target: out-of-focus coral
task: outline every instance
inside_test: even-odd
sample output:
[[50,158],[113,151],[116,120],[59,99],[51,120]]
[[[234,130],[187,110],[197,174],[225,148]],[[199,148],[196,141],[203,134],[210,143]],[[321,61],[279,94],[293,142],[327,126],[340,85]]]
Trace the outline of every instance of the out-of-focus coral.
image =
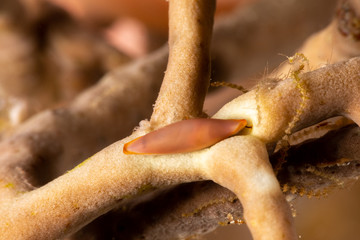
[[19,1],[6,1],[1,2],[0,11],[0,43],[1,53],[0,62],[1,66],[0,75],[0,96],[1,128],[3,133],[7,129],[15,126],[39,111],[70,100],[83,90],[92,85],[106,72],[127,62],[129,58],[112,47],[99,37],[96,32],[77,23],[73,20],[63,11],[45,3],[39,4],[37,13],[29,6]]

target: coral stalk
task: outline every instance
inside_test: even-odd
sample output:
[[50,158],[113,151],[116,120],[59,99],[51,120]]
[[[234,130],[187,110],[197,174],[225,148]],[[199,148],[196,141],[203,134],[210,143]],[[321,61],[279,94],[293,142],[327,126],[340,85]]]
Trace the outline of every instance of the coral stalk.
[[210,79],[210,44],[215,6],[215,0],[208,1],[190,0],[179,1],[171,0],[169,8],[169,59],[167,68],[158,98],[154,107],[154,111],[151,120],[152,127],[157,128],[187,118],[201,117],[202,113],[203,104],[209,83]]

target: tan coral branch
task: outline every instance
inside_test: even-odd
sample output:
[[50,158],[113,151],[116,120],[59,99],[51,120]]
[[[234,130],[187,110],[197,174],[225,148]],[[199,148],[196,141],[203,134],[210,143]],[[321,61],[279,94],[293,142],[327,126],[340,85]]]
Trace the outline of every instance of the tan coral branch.
[[[347,61],[338,63],[310,72],[299,75],[299,76],[307,90],[308,95],[308,99],[302,115],[295,125],[293,131],[301,129],[331,117],[341,115],[349,117],[358,124],[360,124],[360,106],[358,102],[360,85],[358,72],[359,58],[354,58]],[[256,136],[266,142],[274,142],[278,140],[283,136],[288,124],[296,114],[302,100],[301,96],[296,83],[293,79],[287,79],[279,82],[271,80],[261,86],[259,91],[251,91],[241,96],[224,106],[218,113],[213,116],[216,118],[244,118],[253,123],[252,135]]]
[[174,0],[170,0],[169,13],[169,61],[161,89],[155,105],[153,114],[151,118],[151,124],[155,128],[177,121],[189,118],[202,116],[202,109],[210,78],[210,44],[215,6],[215,1],[189,0],[180,1]]
[[[143,59],[138,60],[126,66],[122,67],[107,74],[100,83],[77,97],[69,106],[58,109],[45,111],[35,116],[23,124],[14,132],[12,136],[2,141],[0,145],[1,152],[0,159],[0,177],[5,186],[10,182],[13,188],[5,188],[0,184],[1,195],[32,190],[31,185],[36,186],[42,185],[65,172],[70,167],[100,150],[106,146],[130,133],[135,125],[141,120],[150,116],[152,103],[155,101],[157,92],[160,86],[166,64],[167,50],[163,48]],[[147,81],[142,81],[146,77]],[[130,107],[136,105],[136,108]]]

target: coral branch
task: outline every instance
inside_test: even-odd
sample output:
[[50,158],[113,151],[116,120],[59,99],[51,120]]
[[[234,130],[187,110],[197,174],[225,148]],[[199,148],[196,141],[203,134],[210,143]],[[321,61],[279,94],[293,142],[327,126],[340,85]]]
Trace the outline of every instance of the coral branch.
[[234,192],[238,197],[241,202],[244,209],[244,217],[251,232],[254,239],[297,239],[290,209],[283,195],[278,182],[271,166],[268,160],[268,156],[265,145],[261,140],[251,136],[240,136],[225,140],[213,147],[215,154],[213,160],[208,163],[211,179]]
[[56,239],[74,232],[97,217],[112,209],[121,200],[141,192],[146,187],[159,187],[184,182],[201,180],[204,175],[199,165],[198,157],[195,153],[183,156],[181,160],[177,157],[161,156],[139,157],[132,155],[123,155],[122,150],[122,144],[128,140],[124,140],[108,147],[92,157],[73,170],[38,189],[28,192],[8,201],[3,201],[0,210],[2,217],[0,221],[1,237],[5,239]]
[[[360,125],[359,106],[358,100],[360,85],[358,71],[360,60],[359,58],[354,58],[348,61],[339,63],[310,72],[299,75],[301,82],[308,94],[308,98],[303,112],[292,130],[295,131],[301,129],[331,117],[341,115],[349,117]],[[296,114],[299,107],[303,100],[296,82],[292,79],[287,79],[279,82],[271,80],[260,85],[258,90],[251,91],[241,96],[224,106],[218,113],[213,116],[216,118],[244,118],[253,124],[252,135],[256,136],[266,142],[274,142],[278,140],[283,136],[288,124]]]
[[[351,125],[330,132],[318,139],[312,139],[300,144],[293,146],[288,150],[287,161],[278,175],[279,181],[282,183],[284,191],[290,194],[308,195],[309,197],[327,194],[331,190],[335,188],[343,188],[346,184],[356,181],[360,174],[360,136],[359,134],[360,128],[355,125]],[[276,152],[271,158],[274,163],[280,158],[280,153]]]
[[198,1],[194,0],[178,1],[174,0],[170,1],[169,18],[169,48],[170,52],[168,66],[158,98],[156,102],[151,120],[152,127],[156,128],[187,118],[192,118],[202,116],[202,112],[203,104],[209,83],[210,79],[210,44],[215,6],[215,1]]
[[[154,101],[161,82],[166,63],[166,48],[152,54],[108,74],[99,84],[80,95],[71,105],[65,108],[45,111],[30,119],[15,131],[12,136],[1,142],[0,170],[1,180],[4,184],[0,185],[0,191],[10,192],[25,191],[33,188],[30,186],[40,186],[58,176],[76,164],[90,156],[106,146],[130,133],[134,125],[151,114],[151,106]],[[3,188],[10,182],[13,188]],[[128,106],[136,106],[136,109]],[[147,81],[142,81],[146,77]]]

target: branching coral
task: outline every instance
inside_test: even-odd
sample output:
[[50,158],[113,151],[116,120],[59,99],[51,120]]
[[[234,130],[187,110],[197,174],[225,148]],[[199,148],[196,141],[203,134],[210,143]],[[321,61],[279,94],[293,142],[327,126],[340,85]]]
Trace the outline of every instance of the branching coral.
[[[301,74],[299,70],[293,77],[283,80],[270,80],[260,83],[258,87],[225,105],[213,118],[228,119],[247,119],[250,128],[237,136],[229,138],[209,148],[185,154],[155,155],[126,155],[122,152],[124,143],[164,125],[183,119],[202,115],[202,106],[209,79],[209,51],[214,3],[193,0],[179,1],[170,1],[170,54],[167,72],[151,120],[142,122],[137,130],[128,137],[109,146],[92,156],[72,170],[36,189],[32,187],[50,180],[40,179],[36,172],[38,166],[52,164],[44,161],[56,158],[71,160],[83,157],[92,150],[69,151],[69,145],[85,146],[95,151],[115,140],[119,133],[112,133],[112,126],[121,123],[132,126],[137,121],[148,116],[146,111],[154,98],[148,89],[157,88],[165,65],[165,50],[127,66],[107,76],[100,84],[79,97],[67,108],[48,111],[38,115],[20,127],[12,136],[1,143],[2,150],[0,171],[2,196],[0,210],[2,217],[0,221],[1,239],[54,239],[68,236],[98,217],[148,189],[165,187],[177,184],[203,180],[212,180],[234,192],[240,200],[244,208],[244,217],[252,232],[254,239],[296,239],[291,213],[269,160],[274,145],[288,132],[294,132],[331,117],[341,115],[348,117],[359,124],[360,118],[359,92],[360,88],[359,71],[360,59],[356,58]],[[191,216],[191,212],[214,205],[214,201],[205,201],[202,207],[196,206],[190,212],[182,211],[181,217]],[[308,166],[304,172],[325,178],[330,175]],[[136,105],[144,115],[140,116],[125,105]],[[283,184],[283,191],[301,192],[301,185],[289,191],[289,185]],[[220,203],[233,202],[235,198],[226,198],[218,195]],[[100,119],[106,119],[102,129],[98,129]],[[117,74],[122,76],[122,82],[115,84]],[[137,80],[152,76],[146,84]],[[184,31],[191,33],[189,38],[182,35]],[[89,128],[94,128],[92,133],[84,134]],[[280,180],[287,178],[279,172]],[[45,142],[57,143],[50,147]],[[290,148],[288,155],[294,154]],[[335,144],[340,142],[334,138]],[[63,133],[58,130],[64,128]]]
[[[241,197],[246,191],[242,189],[259,189],[261,194],[265,194],[267,189],[273,194],[277,184],[276,178],[270,182],[267,176],[272,176],[272,170],[268,162],[264,165],[264,159],[267,160],[267,152],[264,144],[259,138],[266,142],[271,142],[283,134],[286,124],[277,128],[267,124],[275,115],[291,112],[290,104],[281,104],[284,98],[295,100],[299,96],[292,94],[286,95],[282,98],[274,98],[273,102],[280,106],[276,109],[266,109],[261,112],[262,123],[257,122],[257,105],[255,99],[255,90],[243,95],[223,108],[215,117],[230,118],[234,117],[233,112],[239,117],[246,117],[253,120],[253,130],[251,136],[242,136],[231,138],[220,143],[208,149],[188,154],[149,156],[126,155],[122,154],[122,145],[128,138],[112,145],[92,157],[79,167],[44,186],[29,193],[23,194],[15,201],[4,205],[3,214],[8,214],[9,218],[2,222],[10,231],[12,220],[26,223],[27,218],[37,224],[43,221],[47,221],[47,237],[57,236],[49,234],[64,234],[69,229],[76,229],[85,223],[76,221],[80,215],[87,219],[92,219],[110,209],[116,202],[130,194],[136,193],[145,183],[157,187],[170,184],[211,178],[237,192],[241,200],[246,196]],[[360,59],[353,59],[348,62],[327,67],[300,76],[309,84],[309,91],[317,90],[321,94],[321,86],[332,80],[338,84],[346,82],[352,89],[344,89],[347,92],[357,88],[349,84],[358,82],[357,70]],[[349,105],[340,104],[338,109],[333,110],[334,100],[341,91],[337,88],[328,88],[327,94],[320,97],[314,96],[314,104],[321,100],[326,100],[318,114],[298,123],[296,127],[300,128],[346,109],[353,109],[353,101],[348,101]],[[262,96],[268,100],[279,93],[279,89],[296,88],[290,78]],[[29,225],[21,227],[17,226],[16,232],[22,229],[27,233],[38,234],[41,232],[30,232],[37,227]],[[264,166],[263,173],[252,176],[257,180],[248,182],[249,176],[246,172],[258,173],[263,168],[259,166]],[[229,172],[219,171],[218,164],[224,165],[229,164]],[[252,234],[263,233],[262,237],[271,236],[262,229],[255,229]],[[266,205],[259,209],[259,201],[251,200],[256,206],[254,210],[267,209],[270,205]],[[264,222],[269,225],[270,229],[274,229],[274,222]],[[348,111],[347,114],[356,118],[356,112]],[[238,150],[239,144],[244,146],[245,152]],[[140,129],[131,137],[135,137],[142,133]],[[44,212],[40,210],[52,208],[52,212]],[[231,167],[234,163],[241,165],[237,168]],[[238,153],[233,158],[229,157],[233,152]],[[241,178],[248,176],[240,182],[234,179]],[[271,219],[277,219],[278,211]],[[248,107],[237,108],[244,104]],[[56,225],[52,229],[50,223]],[[251,204],[248,210],[252,212]],[[264,200],[269,201],[268,196]]]

